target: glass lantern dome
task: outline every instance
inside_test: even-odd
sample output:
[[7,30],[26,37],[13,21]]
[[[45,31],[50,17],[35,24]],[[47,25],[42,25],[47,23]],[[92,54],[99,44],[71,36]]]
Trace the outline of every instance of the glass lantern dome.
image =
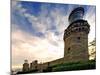
[[75,21],[78,20],[83,19],[84,13],[84,8],[82,7],[78,7],[74,9],[69,16],[68,21],[69,19],[69,24],[70,24]]

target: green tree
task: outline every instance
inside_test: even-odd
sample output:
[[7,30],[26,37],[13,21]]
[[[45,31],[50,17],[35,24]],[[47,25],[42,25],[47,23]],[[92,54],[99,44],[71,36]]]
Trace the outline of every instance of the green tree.
[[91,48],[90,57],[93,57],[95,61],[96,57],[96,39],[95,39],[89,43],[89,48]]

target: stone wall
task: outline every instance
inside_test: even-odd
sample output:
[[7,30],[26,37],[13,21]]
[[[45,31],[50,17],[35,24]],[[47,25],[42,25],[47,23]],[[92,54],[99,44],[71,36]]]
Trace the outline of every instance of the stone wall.
[[68,61],[82,60],[88,60],[89,56],[88,58],[88,34],[87,34],[83,32],[77,32],[79,33],[74,33],[69,36],[69,37],[65,39],[64,44],[65,45],[64,50],[64,58]]
[[66,28],[68,29],[65,29],[64,36],[64,61],[70,61],[68,62],[73,61],[82,61],[85,60],[83,61],[87,60],[85,61],[89,60],[88,45],[88,35],[90,28],[90,27],[87,21],[85,20],[79,20],[77,21],[76,21],[71,24]]
[[53,66],[58,64],[62,64],[64,59],[62,58],[58,59],[57,59],[53,61],[44,63],[42,64],[38,64],[38,69],[44,71],[42,70],[49,68],[47,67]]

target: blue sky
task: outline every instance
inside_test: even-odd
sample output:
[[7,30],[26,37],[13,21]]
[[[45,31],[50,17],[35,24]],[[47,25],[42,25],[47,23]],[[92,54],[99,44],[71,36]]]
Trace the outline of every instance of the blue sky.
[[88,21],[91,27],[89,35],[89,41],[92,41],[95,37],[95,6],[84,5],[80,5],[64,4],[47,3],[33,2],[16,1],[12,1],[11,19],[12,33],[12,61],[13,67],[19,67],[23,63],[24,59],[28,59],[29,61],[30,62],[37,59],[40,62],[45,62],[57,59],[63,57],[64,52],[63,35],[64,29],[66,29],[69,24],[68,21],[68,17],[70,12],[75,8],[79,6],[85,7],[84,8],[85,10],[85,14],[84,19]]

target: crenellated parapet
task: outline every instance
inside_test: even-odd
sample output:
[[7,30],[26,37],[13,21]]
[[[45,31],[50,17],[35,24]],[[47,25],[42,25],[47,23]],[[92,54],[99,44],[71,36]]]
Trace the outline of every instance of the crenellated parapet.
[[64,34],[64,39],[63,37],[64,40],[72,34],[78,32],[86,32],[84,33],[88,34],[90,30],[90,26],[86,20],[78,20],[74,22],[69,25],[67,29],[65,29]]

